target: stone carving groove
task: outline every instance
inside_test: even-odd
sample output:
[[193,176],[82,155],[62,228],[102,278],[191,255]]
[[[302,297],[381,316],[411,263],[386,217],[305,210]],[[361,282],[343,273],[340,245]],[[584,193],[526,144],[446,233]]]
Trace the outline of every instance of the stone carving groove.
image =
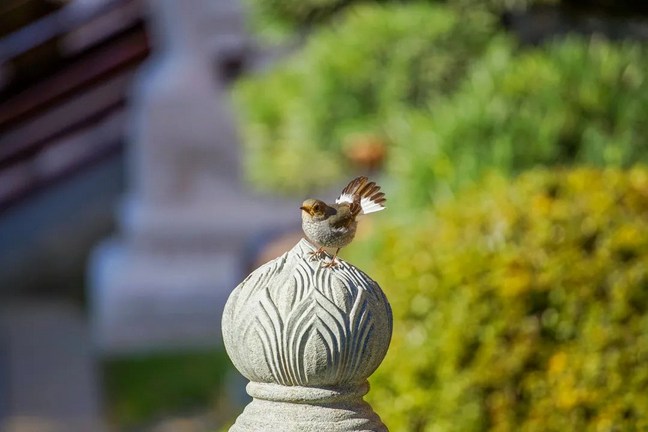
[[[390,306],[378,284],[355,267],[343,261],[335,268],[323,268],[320,262],[311,260],[309,254],[315,248],[303,239],[289,252],[259,268],[244,280],[231,294],[223,315],[223,330],[225,346],[235,366],[249,380],[248,391],[255,399],[241,416],[231,431],[274,430],[267,424],[262,428],[251,427],[252,413],[259,409],[258,405],[273,402],[293,402],[308,401],[310,409],[326,406],[332,417],[328,422],[320,413],[313,412],[313,421],[303,420],[292,425],[285,404],[266,407],[265,416],[271,415],[273,406],[282,422],[281,430],[308,430],[315,426],[329,430],[353,431],[360,430],[386,430],[379,419],[361,398],[368,390],[366,380],[384,358],[391,338],[392,319]],[[353,424],[362,424],[362,428],[338,428],[346,424],[337,417],[350,415],[355,410]],[[302,421],[312,424],[306,428]],[[335,429],[326,429],[335,423]]]

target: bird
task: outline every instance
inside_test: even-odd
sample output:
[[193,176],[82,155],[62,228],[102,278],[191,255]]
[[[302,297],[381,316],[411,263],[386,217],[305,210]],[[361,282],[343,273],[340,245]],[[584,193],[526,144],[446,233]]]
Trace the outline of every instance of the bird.
[[308,241],[319,248],[315,251],[310,252],[312,259],[322,259],[325,254],[324,248],[336,248],[336,252],[329,263],[324,264],[325,267],[333,267],[337,265],[336,258],[341,248],[349,244],[355,236],[357,225],[357,217],[362,214],[374,213],[385,209],[386,197],[377,184],[363,175],[354,179],[344,188],[334,204],[327,204],[323,201],[316,199],[307,199],[301,204],[302,228]]

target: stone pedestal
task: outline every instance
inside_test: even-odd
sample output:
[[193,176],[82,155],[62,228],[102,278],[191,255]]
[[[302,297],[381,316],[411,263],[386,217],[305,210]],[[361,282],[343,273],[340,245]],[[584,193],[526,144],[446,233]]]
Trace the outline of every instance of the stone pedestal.
[[214,311],[221,311],[228,291],[241,274],[241,254],[246,240],[257,231],[284,225],[299,214],[296,205],[252,196],[244,190],[239,180],[239,148],[225,80],[219,73],[219,64],[231,61],[244,46],[245,36],[241,8],[237,0],[149,0],[148,4],[153,53],[136,78],[131,98],[131,123],[128,135],[128,191],[118,212],[119,234],[98,247],[91,259],[89,282],[96,341],[102,351],[116,352],[218,343],[220,318]]
[[25,301],[3,299],[0,305],[0,432],[104,432],[108,429],[103,425],[98,369],[90,343],[88,328],[83,312],[70,303],[51,300]]
[[377,283],[355,267],[343,261],[335,268],[326,268],[308,254],[316,249],[305,240],[301,240],[291,251],[257,269],[233,291],[225,307],[222,324],[225,347],[236,368],[250,381],[246,389],[253,400],[239,417],[230,432],[275,431],[387,431],[379,417],[362,398],[368,391],[367,379],[384,359],[391,337],[392,316],[389,304]]

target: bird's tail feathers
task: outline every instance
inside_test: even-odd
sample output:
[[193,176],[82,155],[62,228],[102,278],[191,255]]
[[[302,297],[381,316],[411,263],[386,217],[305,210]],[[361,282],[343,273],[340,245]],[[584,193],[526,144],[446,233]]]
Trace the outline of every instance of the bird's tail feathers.
[[374,182],[369,182],[367,177],[362,176],[354,179],[344,188],[341,194],[336,200],[336,204],[349,203],[353,207],[358,206],[357,211],[358,214],[361,210],[363,214],[367,214],[383,210],[385,209],[386,198],[384,193],[380,191],[380,187]]

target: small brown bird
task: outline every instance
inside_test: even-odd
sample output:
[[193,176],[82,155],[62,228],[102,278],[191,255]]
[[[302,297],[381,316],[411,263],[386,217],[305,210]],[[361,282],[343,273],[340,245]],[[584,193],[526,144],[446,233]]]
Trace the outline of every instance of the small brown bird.
[[341,194],[331,206],[320,200],[314,199],[306,199],[300,208],[302,212],[302,228],[308,240],[320,248],[312,254],[315,259],[322,258],[324,254],[324,248],[337,248],[332,261],[324,265],[330,267],[337,265],[336,258],[340,249],[350,243],[355,235],[357,224],[356,217],[361,214],[368,214],[385,209],[386,199],[384,193],[380,192],[380,187],[374,182],[369,182],[367,177],[362,176],[353,180],[343,189]]

